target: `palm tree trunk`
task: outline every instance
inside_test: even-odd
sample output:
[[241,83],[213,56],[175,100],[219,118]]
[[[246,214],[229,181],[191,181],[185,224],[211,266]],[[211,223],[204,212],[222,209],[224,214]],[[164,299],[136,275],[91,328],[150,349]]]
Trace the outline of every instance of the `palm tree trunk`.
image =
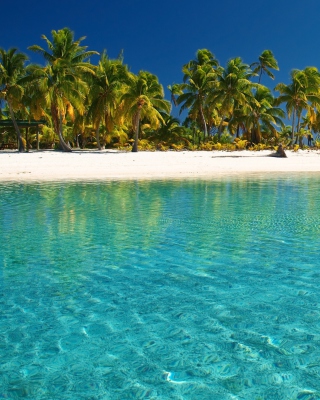
[[100,143],[100,138],[99,129],[99,125],[96,129],[96,137],[98,150],[102,150],[102,147]]
[[301,112],[299,112],[298,115],[297,128],[297,132],[300,132],[300,126],[301,116]]
[[256,125],[254,128],[254,142],[255,144],[259,144],[261,141],[261,134],[260,125],[258,121]]
[[295,119],[295,115],[296,111],[294,108],[293,112],[292,127],[291,143],[293,143],[294,139],[294,131]]
[[299,136],[299,147],[302,148],[303,146],[303,136],[300,135],[300,130],[301,116],[301,112],[299,112],[298,115],[297,128],[297,132]]
[[100,125],[100,119],[97,124],[96,133],[96,138],[98,150],[102,150],[102,147],[100,141],[99,129]]
[[223,123],[224,117],[224,115],[221,116],[221,121],[219,125],[218,132],[218,139],[220,140],[222,132]]
[[240,132],[240,125],[239,124],[237,125],[236,138],[239,138],[240,134],[239,136]]
[[62,135],[62,118],[61,114],[59,119],[58,111],[55,105],[53,103],[51,106],[51,112],[53,120],[55,133],[58,135],[59,139],[59,143],[61,147],[62,151],[69,152],[73,151],[71,149],[65,142]]
[[135,133],[134,142],[132,150],[132,152],[138,152],[138,143],[139,137],[140,121],[140,117],[141,111],[139,108],[136,117],[136,128]]
[[207,130],[207,126],[204,115],[202,107],[202,105],[200,105],[200,112],[204,127],[204,138],[205,140],[208,134]]
[[15,118],[11,103],[8,101],[9,110],[12,121],[17,135],[18,147],[19,147],[18,150],[20,152],[24,152],[25,150],[25,148],[22,139],[20,131]]

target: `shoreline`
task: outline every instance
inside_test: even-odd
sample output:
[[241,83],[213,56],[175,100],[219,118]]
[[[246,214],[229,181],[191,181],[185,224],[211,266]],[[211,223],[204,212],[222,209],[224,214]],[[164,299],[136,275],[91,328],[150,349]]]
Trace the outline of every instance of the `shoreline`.
[[187,151],[147,152],[143,151],[136,153],[113,150],[76,150],[71,153],[67,153],[51,150],[34,150],[27,153],[19,153],[15,151],[0,151],[0,183],[9,182],[97,181],[136,180],[191,179],[210,179],[226,177],[247,177],[267,174],[268,178],[303,173],[320,173],[320,150],[299,150],[295,152],[286,150],[287,158],[269,157],[274,151],[266,150],[253,152],[247,150],[231,152],[221,151]]

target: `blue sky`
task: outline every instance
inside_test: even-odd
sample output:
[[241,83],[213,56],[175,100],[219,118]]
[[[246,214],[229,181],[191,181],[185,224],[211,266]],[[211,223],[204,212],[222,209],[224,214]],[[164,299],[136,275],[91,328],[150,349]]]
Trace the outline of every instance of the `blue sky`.
[[[214,53],[220,64],[224,66],[228,59],[239,56],[248,64],[255,61],[264,49],[272,50],[279,64],[280,70],[276,75],[275,82],[264,76],[262,83],[272,88],[279,82],[288,82],[290,71],[294,68],[302,69],[308,66],[317,66],[320,70],[320,50],[319,46],[320,28],[320,0],[270,0],[266,1],[258,0],[219,0],[164,0],[160,1],[148,0],[94,0],[83,2],[76,0],[47,0],[43,1],[33,0],[12,0],[1,3],[0,40],[0,48],[17,47],[28,54],[33,62],[39,62],[35,55],[27,51],[27,47],[33,44],[46,45],[41,38],[42,33],[51,38],[50,30],[58,30],[66,26],[74,31],[76,40],[82,36],[87,36],[83,43],[88,46],[88,50],[107,51],[110,58],[115,58],[123,48],[125,62],[135,74],[140,70],[147,70],[157,75],[165,88],[170,84],[182,82],[181,66],[192,59],[198,49],[207,48]],[[97,63],[98,57],[90,61]]]

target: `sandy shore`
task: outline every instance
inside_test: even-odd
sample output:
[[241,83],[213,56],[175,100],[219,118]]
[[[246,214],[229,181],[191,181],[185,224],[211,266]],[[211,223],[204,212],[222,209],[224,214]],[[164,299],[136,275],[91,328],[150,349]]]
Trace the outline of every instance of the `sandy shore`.
[[54,151],[35,151],[20,154],[14,151],[0,151],[0,182],[13,181],[40,181],[83,180],[157,179],[206,178],[213,178],[231,175],[244,176],[251,174],[267,174],[271,177],[280,173],[316,172],[320,173],[320,151],[300,151],[296,152],[286,151],[288,158],[281,158],[269,157],[272,151],[253,152],[249,151],[229,152],[197,152],[146,152],[130,153],[132,152],[104,151],[75,151],[71,153],[65,153]]

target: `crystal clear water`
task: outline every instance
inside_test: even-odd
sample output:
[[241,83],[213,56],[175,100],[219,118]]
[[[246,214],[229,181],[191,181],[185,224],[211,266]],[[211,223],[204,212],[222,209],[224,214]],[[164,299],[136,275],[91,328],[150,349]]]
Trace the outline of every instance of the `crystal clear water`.
[[320,176],[301,177],[229,179],[210,181],[127,182],[68,184],[1,184],[0,192],[0,398],[11,399],[225,399],[320,399],[320,272],[319,268],[320,216]]

